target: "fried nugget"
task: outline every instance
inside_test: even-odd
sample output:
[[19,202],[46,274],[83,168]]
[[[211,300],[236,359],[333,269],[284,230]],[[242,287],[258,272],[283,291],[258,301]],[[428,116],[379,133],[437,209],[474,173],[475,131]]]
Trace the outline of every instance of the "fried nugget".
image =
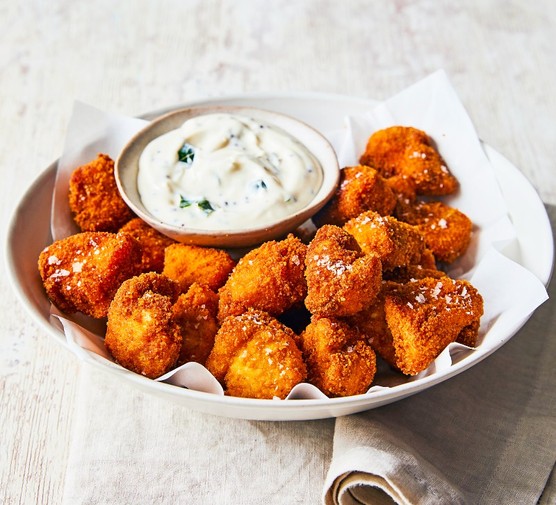
[[165,248],[165,254],[163,274],[177,281],[180,285],[183,293],[190,287],[194,282],[204,284],[216,292],[225,283],[236,263],[227,251],[219,249],[179,243],[175,243]]
[[269,241],[250,251],[240,259],[224,286],[219,291],[219,319],[222,320],[228,316],[240,314],[250,308],[254,308],[267,312],[273,316],[278,316],[304,299],[307,292],[307,288],[304,275],[307,246],[291,234],[286,239],[279,241]]
[[458,181],[450,172],[446,164],[434,146],[432,141],[426,133],[413,127],[394,126],[375,132],[368,140],[365,151],[360,158],[360,163],[374,167],[386,178],[398,175],[404,175],[412,178],[415,183],[417,194],[426,195],[444,195],[452,193],[458,188]]
[[402,222],[391,216],[381,216],[373,211],[368,211],[344,224],[344,229],[354,237],[364,253],[377,255],[382,261],[383,270],[387,270],[401,266],[418,263],[425,249],[424,239],[421,234],[415,227]]
[[159,232],[155,229],[139,218],[133,218],[119,230],[132,236],[141,244],[142,250],[142,270],[144,273],[153,271],[159,273],[163,272],[164,264],[165,248],[175,243],[174,240]]
[[462,212],[439,201],[432,202],[419,202],[411,206],[406,206],[399,216],[401,220],[415,226],[423,235],[427,246],[438,260],[445,263],[450,263],[465,253],[470,242],[473,224],[469,218]]
[[285,398],[294,386],[306,379],[306,367],[300,351],[295,342],[295,336],[292,330],[283,325],[267,313],[258,310],[250,309],[242,315],[226,317],[216,335],[214,346],[206,363],[208,370],[224,385],[227,395],[262,399]]
[[44,249],[39,256],[38,267],[47,295],[54,305],[64,312],[71,313],[78,311],[95,318],[102,318],[106,316],[111,301],[120,285],[127,279],[141,273],[141,248],[138,242],[130,236],[122,233],[115,234],[106,232],[82,232],[57,241]]
[[395,290],[385,295],[384,311],[387,324],[392,336],[392,341],[395,352],[395,366],[406,375],[415,375],[428,367],[431,363],[449,343],[454,342],[463,331],[467,332],[474,328],[478,329],[478,323],[483,313],[483,299],[476,289],[467,281],[446,278],[437,279],[427,278],[408,283],[401,289]]
[[174,317],[179,326],[182,336],[182,344],[178,364],[194,361],[204,365],[214,345],[214,339],[219,326],[217,317],[218,309],[218,295],[207,286],[195,283],[190,286],[186,293],[182,293],[173,307]]
[[411,206],[416,200],[417,196],[415,183],[411,177],[401,174],[385,179],[386,183],[393,191],[396,197],[396,204],[394,209],[391,214],[395,217],[399,219],[399,215],[407,206]]
[[400,174],[384,179],[385,182],[395,195],[399,199],[408,204],[415,201],[417,195],[416,190],[416,186],[414,180],[410,177],[404,174]]
[[182,337],[179,326],[174,320],[172,307],[179,295],[179,285],[161,274],[150,272],[129,279],[120,286],[109,308],[105,341],[105,346],[117,362],[128,369],[153,379],[158,377],[169,371],[177,362],[182,342]]
[[307,250],[305,275],[308,289],[305,304],[308,310],[313,314],[330,317],[348,316],[357,313],[372,303],[381,287],[382,275],[382,267],[380,259],[376,255],[364,254],[354,238],[343,229],[333,225],[325,225],[318,229],[315,237],[309,245]]
[[345,322],[334,318],[314,317],[301,336],[302,348],[308,371],[308,381],[317,387],[325,394],[332,397],[350,396],[365,393],[373,381],[376,371],[376,354],[366,342],[366,337],[356,329],[350,326]]
[[[425,283],[427,288],[423,289],[422,285],[416,285],[416,278],[404,284],[392,281],[384,281],[382,288],[374,303],[368,308],[353,316],[346,319],[348,323],[357,328],[363,333],[368,335],[368,341],[377,354],[394,369],[399,370],[406,357],[406,353],[397,349],[394,342],[394,337],[391,331],[386,317],[385,302],[387,297],[407,298],[408,307],[413,310],[420,307],[416,299],[409,299],[417,297],[420,301],[425,300],[419,295],[428,291],[433,299],[441,297],[441,287],[436,280],[441,279],[449,288],[452,283],[461,281],[454,281],[445,275],[440,277],[417,277]],[[474,319],[470,324],[463,327],[457,334],[456,341],[471,347],[476,347],[480,320],[482,312],[482,300],[475,291],[471,289],[471,296],[476,307]],[[435,350],[428,355],[427,359],[429,364],[442,351],[445,345],[439,351]],[[452,299],[451,294],[444,294],[444,301],[459,303],[457,299]],[[421,364],[422,369],[426,368],[428,364]],[[452,311],[451,307],[447,304],[448,312]],[[431,354],[434,358],[430,359]]]
[[396,197],[391,189],[375,169],[362,165],[350,167],[346,167],[340,171],[340,183],[333,197],[311,220],[319,227],[325,224],[330,224],[341,226],[350,219],[356,217],[364,211],[373,210],[382,215],[390,215],[396,206]]
[[89,163],[77,168],[72,172],[69,183],[69,206],[75,221],[82,231],[99,231],[116,232],[128,221],[132,219],[135,215],[127,205],[119,193],[114,175],[114,162],[107,154],[99,154],[97,158]]
[[356,314],[347,318],[346,321],[352,326],[358,329],[360,333],[366,335],[368,342],[376,353],[388,363],[391,367],[396,368],[396,358],[392,335],[386,321],[384,307],[386,295],[394,293],[396,290],[404,288],[398,282],[384,280],[381,289],[374,301],[373,304]]

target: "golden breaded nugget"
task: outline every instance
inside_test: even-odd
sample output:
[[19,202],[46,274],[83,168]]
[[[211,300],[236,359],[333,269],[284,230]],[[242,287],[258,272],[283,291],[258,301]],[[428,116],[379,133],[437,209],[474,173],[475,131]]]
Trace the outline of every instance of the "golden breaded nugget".
[[194,361],[204,365],[214,345],[214,339],[219,326],[217,317],[218,309],[218,295],[207,286],[193,283],[186,293],[182,293],[173,307],[174,317],[180,328],[182,336],[182,344],[178,364]]
[[44,249],[39,256],[38,267],[47,295],[54,305],[64,312],[71,313],[78,311],[95,318],[106,317],[110,303],[120,285],[127,279],[141,273],[141,248],[138,242],[130,236],[122,233],[115,234],[106,232],[82,232],[57,241]]
[[82,231],[96,231],[117,232],[121,226],[134,217],[133,213],[121,196],[118,190],[114,175],[114,162],[107,154],[99,154],[97,158],[89,163],[77,168],[72,172],[69,183],[69,204],[74,220]]
[[309,245],[307,250],[305,275],[308,289],[305,304],[308,310],[313,314],[329,317],[338,317],[352,315],[362,310],[372,303],[381,287],[382,275],[382,267],[380,259],[374,255],[364,254],[354,238],[343,229],[333,225],[323,225],[317,232],[315,237]]
[[471,239],[473,225],[470,219],[462,212],[438,200],[433,202],[419,202],[413,205],[405,207],[403,212],[399,215],[399,219],[417,227],[424,237],[426,245],[432,252],[437,260],[446,263],[451,263],[466,251]]
[[408,206],[412,205],[415,201],[417,196],[415,183],[412,178],[405,175],[397,175],[386,179],[385,180],[387,184],[392,190],[396,196],[396,205],[391,214],[395,217],[399,219],[398,215]]
[[313,317],[311,322],[301,335],[302,348],[307,365],[308,375],[308,381],[317,387],[328,396],[337,397],[364,394],[370,386],[376,373],[376,355],[370,346],[366,343],[365,338],[358,330],[349,326],[346,322],[333,318]]
[[307,288],[304,275],[307,246],[291,234],[286,239],[279,241],[269,241],[250,251],[240,259],[224,286],[220,290],[219,319],[223,320],[227,316],[240,314],[250,308],[262,310],[274,316],[278,316],[304,299],[307,292]]
[[375,132],[368,140],[365,151],[360,158],[360,163],[374,167],[386,178],[398,175],[404,175],[413,179],[415,183],[417,194],[426,195],[444,195],[452,193],[458,188],[458,181],[450,172],[445,162],[435,148],[429,136],[424,132],[415,128],[400,126],[393,126]]
[[346,318],[347,323],[358,329],[360,333],[367,336],[368,342],[376,353],[380,355],[391,367],[396,368],[396,361],[395,352],[392,335],[387,324],[384,309],[385,297],[389,294],[401,289],[402,285],[396,282],[390,281],[383,281],[382,287],[373,304],[353,316]]
[[368,211],[349,221],[344,225],[344,229],[354,237],[365,254],[374,254],[381,259],[384,270],[416,263],[420,260],[425,248],[424,240],[421,234],[415,227],[402,222],[391,216],[382,216],[372,211]]
[[360,165],[351,167],[346,167],[340,171],[340,183],[333,197],[311,220],[319,227],[325,224],[330,224],[341,226],[350,219],[356,217],[364,211],[373,210],[382,215],[390,215],[396,206],[396,198],[393,192],[377,171],[370,167]]
[[164,252],[166,247],[175,243],[174,240],[159,232],[155,229],[139,218],[133,218],[119,230],[133,236],[141,245],[143,253],[142,256],[142,270],[144,273],[153,271],[159,273],[163,272],[164,264]]
[[446,278],[435,279],[427,278],[405,284],[403,288],[385,295],[384,311],[387,324],[392,335],[396,358],[396,367],[407,375],[414,375],[426,369],[448,344],[455,341],[464,328],[477,323],[483,313],[483,300],[477,290],[467,281]]
[[179,243],[175,243],[165,248],[165,254],[163,274],[176,281],[180,284],[182,292],[186,292],[194,282],[204,284],[216,292],[225,283],[236,263],[227,251],[219,249]]
[[398,199],[400,199],[407,204],[408,204],[416,200],[416,186],[414,180],[410,177],[404,174],[400,174],[384,179],[385,182],[390,188]]
[[124,367],[135,372],[154,379],[169,371],[177,362],[182,342],[182,337],[179,326],[174,320],[172,307],[179,295],[179,285],[161,274],[150,272],[129,279],[120,286],[110,306],[108,315],[105,345],[116,361]]
[[[385,299],[387,295],[394,295],[399,291],[403,296],[404,290],[408,289],[402,284],[391,281],[385,281],[381,290],[374,303],[368,308],[353,316],[346,319],[350,325],[351,324],[369,337],[368,341],[377,354],[393,368],[399,370],[398,361],[393,336],[386,320],[385,309]],[[461,330],[457,336],[456,341],[465,345],[472,347],[477,346],[477,341],[480,319],[478,318]],[[440,277],[428,277],[427,282],[432,283],[433,279],[442,278],[449,282],[453,281],[448,277],[444,275]],[[413,281],[426,278],[427,277],[416,277]],[[426,275],[426,270],[421,273]]]
[[226,317],[216,335],[214,346],[206,363],[206,367],[223,384],[228,395],[234,396],[271,399],[276,397],[284,399],[294,386],[306,379],[306,367],[302,355],[295,342],[295,336],[291,330],[263,311],[250,309],[242,315]]

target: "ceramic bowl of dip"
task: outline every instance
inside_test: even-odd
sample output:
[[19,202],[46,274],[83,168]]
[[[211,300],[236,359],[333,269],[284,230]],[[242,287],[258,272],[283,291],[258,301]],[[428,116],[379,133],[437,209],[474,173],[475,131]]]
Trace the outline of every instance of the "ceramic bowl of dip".
[[297,119],[278,113],[250,107],[224,106],[201,106],[176,110],[155,119],[129,141],[116,161],[115,176],[121,196],[137,215],[160,232],[180,242],[205,246],[234,248],[252,246],[284,236],[310,219],[334,195],[339,179],[339,165],[333,148],[321,133]]

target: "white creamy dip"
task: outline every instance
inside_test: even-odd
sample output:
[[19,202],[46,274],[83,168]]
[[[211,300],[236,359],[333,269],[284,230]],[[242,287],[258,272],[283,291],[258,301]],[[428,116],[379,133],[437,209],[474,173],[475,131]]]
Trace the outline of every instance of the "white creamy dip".
[[214,113],[195,117],[186,121],[181,127],[152,140],[140,156],[137,184],[143,205],[154,216],[164,223],[181,227],[210,230],[245,229],[273,223],[305,207],[314,197],[321,186],[323,175],[319,163],[301,143],[282,129],[268,124],[263,124],[249,117],[224,113]]

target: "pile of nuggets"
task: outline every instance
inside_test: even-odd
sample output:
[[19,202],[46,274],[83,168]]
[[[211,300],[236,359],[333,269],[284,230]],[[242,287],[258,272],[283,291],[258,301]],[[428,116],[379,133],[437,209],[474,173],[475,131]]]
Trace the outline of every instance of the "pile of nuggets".
[[336,194],[313,219],[315,228],[310,232],[300,230],[280,240],[266,242],[235,260],[229,251],[179,243],[163,235],[133,215],[118,193],[113,173],[114,163],[106,154],[74,170],[70,181],[69,204],[80,233],[52,243],[39,255],[39,271],[50,300],[64,312],[81,312],[94,318],[106,318],[105,346],[120,365],[153,379],[188,361],[200,362],[221,382],[227,395],[257,398],[285,398],[296,384],[306,381],[331,397],[364,394],[372,384],[377,370],[377,355],[394,369],[410,377],[426,369],[448,344],[455,341],[476,347],[483,306],[482,297],[468,281],[449,278],[442,268],[466,252],[472,232],[472,222],[461,212],[434,198],[458,191],[458,184],[426,133],[414,128],[397,126],[375,132],[370,138],[358,166],[344,167]]

